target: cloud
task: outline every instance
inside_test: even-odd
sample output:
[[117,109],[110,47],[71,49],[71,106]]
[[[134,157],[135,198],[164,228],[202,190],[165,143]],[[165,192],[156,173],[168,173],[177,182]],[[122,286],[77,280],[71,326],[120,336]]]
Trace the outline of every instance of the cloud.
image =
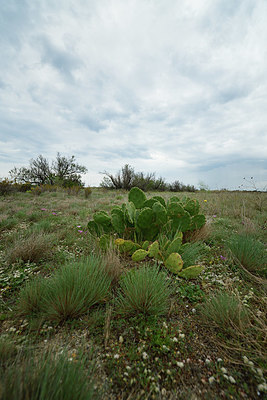
[[253,169],[261,181],[266,179],[266,159],[267,59],[266,41],[267,29],[265,19],[267,4],[264,0],[235,2],[231,0],[167,0],[155,2],[137,0],[91,1],[78,0],[74,3],[70,0],[35,2],[28,0],[11,0],[0,5],[0,23],[1,51],[0,112],[1,172],[2,177],[16,164],[26,165],[30,159],[41,154],[52,159],[58,151],[67,155],[73,154],[88,167],[87,179],[92,184],[98,184],[102,178],[98,171],[109,170],[114,173],[126,163],[133,165],[137,171],[153,171],[169,180],[178,179],[195,185],[201,180],[213,187],[221,186],[233,187]]

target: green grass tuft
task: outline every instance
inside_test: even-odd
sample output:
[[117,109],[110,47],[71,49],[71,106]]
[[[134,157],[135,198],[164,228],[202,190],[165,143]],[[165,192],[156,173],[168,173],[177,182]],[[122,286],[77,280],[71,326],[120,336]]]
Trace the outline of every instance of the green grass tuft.
[[169,298],[172,292],[172,289],[168,280],[167,279],[167,274],[159,270],[158,266],[145,265],[137,270],[132,270],[123,275],[120,282],[121,290],[118,295],[117,304],[119,312],[125,314],[134,314],[138,312],[145,314],[158,315],[162,315],[168,313],[169,303]]

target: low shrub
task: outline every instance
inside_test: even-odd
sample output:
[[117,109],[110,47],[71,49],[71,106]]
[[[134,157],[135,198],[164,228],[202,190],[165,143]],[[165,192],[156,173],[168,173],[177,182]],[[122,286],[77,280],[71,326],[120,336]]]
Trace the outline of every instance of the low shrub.
[[122,276],[120,283],[121,289],[118,295],[117,304],[119,313],[126,314],[135,314],[138,312],[145,314],[156,315],[162,315],[168,312],[170,296],[172,292],[172,289],[168,280],[167,279],[167,274],[159,270],[158,266],[145,265],[138,269],[131,270]]

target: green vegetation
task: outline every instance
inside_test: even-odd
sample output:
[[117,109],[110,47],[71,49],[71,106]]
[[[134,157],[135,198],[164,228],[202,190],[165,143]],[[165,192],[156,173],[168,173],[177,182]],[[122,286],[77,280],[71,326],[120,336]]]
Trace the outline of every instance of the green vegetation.
[[66,188],[45,184],[33,195],[32,190],[7,192],[0,201],[0,399],[40,399],[44,398],[75,399],[157,399],[247,399],[264,398],[266,361],[266,222],[267,218],[266,193],[211,191],[189,192],[176,197],[170,192],[144,192],[139,189],[113,191],[104,189]]

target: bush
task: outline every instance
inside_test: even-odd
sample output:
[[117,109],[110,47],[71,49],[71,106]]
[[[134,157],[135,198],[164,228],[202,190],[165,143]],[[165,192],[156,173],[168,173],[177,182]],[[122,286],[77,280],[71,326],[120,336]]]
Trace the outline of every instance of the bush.
[[160,272],[157,266],[145,265],[137,270],[132,270],[123,275],[120,282],[121,290],[118,296],[117,303],[119,312],[125,314],[135,314],[139,312],[144,314],[157,315],[167,314],[169,305],[169,300],[172,290],[170,284],[167,279],[167,274],[164,272]]
[[32,354],[23,357],[17,357],[16,362],[7,368],[2,370],[1,379],[1,388],[0,399],[7,400],[46,400],[50,399],[57,400],[87,400],[100,398],[94,389],[94,383],[92,379],[92,374],[94,367],[92,360],[85,370],[86,359],[80,356],[73,363],[69,360],[67,354],[62,354],[56,358],[50,353],[46,353],[42,356],[37,358]]
[[6,178],[0,180],[0,195],[4,195],[9,194],[15,191],[14,188],[13,182],[9,180]]
[[89,187],[85,187],[84,190],[84,194],[86,199],[90,197],[92,193],[92,189]]
[[254,274],[266,277],[267,256],[264,244],[251,237],[247,235],[233,235],[227,243],[229,249],[234,258],[238,260],[245,269]]

